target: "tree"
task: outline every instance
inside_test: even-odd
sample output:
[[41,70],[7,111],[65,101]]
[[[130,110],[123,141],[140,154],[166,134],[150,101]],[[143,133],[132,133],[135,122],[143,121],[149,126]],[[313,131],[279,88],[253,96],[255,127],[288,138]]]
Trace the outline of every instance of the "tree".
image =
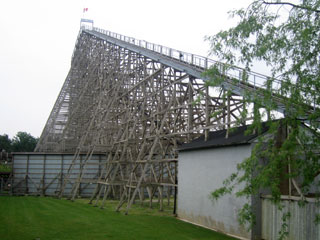
[[15,152],[30,152],[34,151],[35,148],[38,141],[38,139],[33,137],[31,134],[24,132],[18,132],[12,141],[12,151]]
[[[290,2],[255,0],[246,9],[242,9],[231,12],[231,16],[240,19],[236,26],[212,36],[205,37],[210,43],[212,55],[217,56],[225,63],[225,68],[235,65],[244,66],[245,71],[250,71],[256,62],[263,63],[269,67],[271,75],[265,83],[266,87],[263,91],[247,92],[243,96],[245,102],[255,102],[254,118],[251,130],[261,129],[262,122],[266,120],[265,114],[261,114],[261,108],[268,115],[269,135],[275,137],[268,140],[261,138],[253,151],[253,155],[238,165],[238,171],[224,181],[224,185],[212,193],[212,198],[217,198],[232,191],[236,185],[243,184],[241,190],[237,192],[237,196],[250,196],[258,193],[260,189],[267,189],[270,193],[274,202],[280,205],[281,185],[284,181],[300,178],[298,195],[303,199],[308,193],[312,184],[320,184],[316,178],[319,174],[320,166],[319,151],[320,141],[319,133],[320,104],[320,0],[302,0],[297,4]],[[210,85],[220,86],[221,67],[214,66],[205,73],[210,79]],[[240,214],[240,219],[244,222],[254,223],[254,216],[246,204]],[[284,119],[280,121],[272,121],[280,117],[276,112],[279,106],[279,99],[281,99],[284,110]],[[281,84],[280,88],[273,88],[273,83],[280,80]],[[307,132],[301,128],[301,124],[305,124],[309,128]],[[261,165],[261,159],[267,159],[267,164]],[[286,134],[284,139],[279,138],[281,132]],[[247,76],[243,76],[243,81],[248,81]],[[249,117],[247,111],[242,118]]]
[[4,135],[0,135],[0,152],[4,150],[7,152],[11,152],[11,140],[7,134],[2,134]]

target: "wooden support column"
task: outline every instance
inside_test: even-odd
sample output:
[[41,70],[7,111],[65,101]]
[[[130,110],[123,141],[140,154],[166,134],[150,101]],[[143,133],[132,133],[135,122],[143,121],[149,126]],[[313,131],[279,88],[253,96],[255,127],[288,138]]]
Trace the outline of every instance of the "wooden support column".
[[25,191],[25,195],[28,195],[29,191],[28,181],[29,173],[29,168],[30,156],[31,155],[27,154],[27,163],[26,170],[25,181],[26,187]]
[[153,197],[152,190],[150,186],[147,186],[147,190],[149,198],[149,207],[152,208],[152,203]]
[[[145,177],[146,172],[149,168],[150,166],[152,170],[152,160],[154,152],[155,154],[156,146],[157,148],[158,144],[161,144],[160,139],[160,135],[163,131],[163,128],[169,113],[168,112],[172,105],[174,100],[172,97],[169,102],[166,110],[167,110],[163,115],[161,121],[160,127],[155,130],[156,134],[156,135],[152,143],[148,158],[145,165],[142,170],[141,175],[134,190],[131,198],[127,205],[126,214],[128,214],[128,212],[134,200],[138,190],[141,185],[141,184]],[[139,154],[142,152],[141,150]]]
[[[246,108],[247,104],[245,99],[243,97],[242,99],[243,102],[242,105],[243,103],[242,108],[242,112],[245,112],[246,110]],[[244,119],[246,118],[242,119],[241,120],[242,125],[246,125],[246,120]]]
[[81,187],[82,183],[81,185],[82,178],[84,174],[84,166],[83,159],[83,155],[80,155],[80,164],[79,162],[80,166],[80,178],[78,179],[79,183],[78,183],[79,185],[77,193],[77,197],[78,195],[80,198],[81,194],[81,190],[82,191]]
[[193,83],[194,78],[191,76],[189,76],[188,96],[188,136],[188,142],[190,142],[192,138],[190,134],[193,128],[193,90],[191,86]]
[[170,206],[170,202],[171,192],[171,187],[169,186],[167,186],[167,206]]
[[161,186],[159,187],[159,191],[160,205],[160,211],[163,211],[163,186]]
[[64,156],[65,155],[61,154],[61,168],[60,181],[60,185],[59,194],[62,190],[62,189],[64,178]]
[[227,91],[227,133],[226,137],[228,138],[229,134],[230,124],[231,120],[230,107],[230,95]]
[[45,184],[45,179],[46,175],[45,177],[46,169],[46,154],[44,154],[43,165],[43,170],[42,181],[41,179],[42,183],[42,188],[41,195],[44,196],[46,191]]
[[144,187],[140,187],[140,202],[141,206],[143,206],[144,200]]
[[101,174],[101,155],[99,155],[99,156],[98,160],[99,158],[98,163],[98,176],[102,175]]
[[111,173],[113,165],[112,166],[112,162],[110,165],[110,161],[112,161],[113,156],[111,152],[108,155],[104,168],[104,171],[102,171],[98,179],[97,184],[92,194],[89,204],[91,204],[94,198],[96,198],[96,200],[94,206],[97,206],[99,200],[102,193],[106,188],[106,186],[101,186],[101,184],[100,182],[107,179]]
[[223,90],[222,96],[223,100],[222,98],[222,104],[223,114],[222,112],[223,116],[223,129],[226,129],[226,90],[223,89],[222,92]]
[[[210,122],[209,109],[209,100],[210,102],[209,95],[209,86],[206,86],[205,89],[205,115],[206,127],[209,126]],[[205,141],[207,141],[209,136],[209,129],[205,129]]]

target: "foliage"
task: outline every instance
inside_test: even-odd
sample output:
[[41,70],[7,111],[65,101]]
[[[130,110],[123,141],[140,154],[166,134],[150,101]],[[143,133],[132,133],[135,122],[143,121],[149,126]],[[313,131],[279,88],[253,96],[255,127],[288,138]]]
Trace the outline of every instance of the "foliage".
[[[320,184],[314,180],[319,174],[320,164],[318,150],[320,143],[320,138],[318,133],[320,112],[320,67],[320,0],[301,0],[298,5],[290,2],[255,0],[246,9],[242,9],[231,12],[231,16],[240,19],[236,26],[212,36],[205,37],[211,46],[211,54],[217,56],[228,66],[237,65],[244,66],[244,82],[248,81],[248,73],[257,62],[266,64],[270,70],[271,77],[266,79],[265,88],[259,91],[248,91],[244,93],[244,102],[254,102],[252,131],[262,129],[262,125],[268,115],[267,123],[269,136],[273,136],[268,139],[260,137],[251,156],[238,165],[238,171],[226,180],[222,188],[218,189],[211,194],[216,198],[231,192],[237,186],[242,186],[236,195],[248,197],[264,189],[272,195],[273,201],[279,204],[282,191],[281,186],[290,179],[299,177],[302,198],[308,193],[312,184]],[[211,80],[209,85],[220,86],[222,73],[221,66],[215,65],[206,74]],[[248,208],[244,207],[241,213],[243,221],[247,220],[252,223],[252,219]],[[279,118],[279,108],[286,117],[280,121],[272,121]],[[243,119],[253,115],[248,111],[242,115]],[[280,83],[279,87],[275,88],[275,83]],[[308,127],[301,127],[303,123]]]
[[282,223],[281,228],[279,232],[279,236],[280,236],[279,240],[283,240],[288,238],[289,234],[288,233],[289,224],[287,223],[289,218],[291,217],[291,216],[290,212],[286,212],[282,214],[282,219],[283,225]]
[[5,152],[30,152],[34,151],[35,148],[38,141],[38,138],[33,137],[31,134],[24,132],[18,132],[11,140],[7,134],[0,135],[0,151],[5,150]]
[[11,172],[12,171],[12,167],[6,164],[0,164],[0,172]]
[[35,148],[38,141],[38,139],[33,137],[31,134],[24,132],[18,132],[12,141],[12,151],[17,152],[30,152],[34,151]]
[[0,135],[0,151],[5,150],[7,152],[11,152],[11,146],[12,142],[8,135],[6,134],[2,134],[4,135]]
[[168,239],[200,239],[223,240],[230,240],[234,238],[203,228],[179,220],[166,212],[160,212],[156,209],[144,208],[135,205],[129,215],[125,215],[115,211],[118,201],[110,202],[105,209],[95,208],[88,204],[88,200],[80,199],[73,202],[62,199],[57,199],[46,197],[12,197],[2,196],[0,199],[0,233],[1,239],[55,239],[82,240],[93,239],[97,240],[102,239]]

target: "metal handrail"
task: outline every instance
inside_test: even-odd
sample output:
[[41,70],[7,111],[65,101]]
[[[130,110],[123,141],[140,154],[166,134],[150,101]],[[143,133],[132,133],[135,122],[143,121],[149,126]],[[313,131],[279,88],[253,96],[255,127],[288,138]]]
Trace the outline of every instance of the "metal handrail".
[[[239,83],[245,82],[251,85],[255,88],[259,88],[266,89],[267,87],[266,81],[271,78],[264,75],[251,71],[249,72],[242,68],[235,66],[231,66],[224,63],[201,56],[166,47],[161,45],[148,42],[144,40],[135,39],[135,38],[126,36],[106,30],[95,27],[82,26],[82,29],[85,29],[98,32],[108,36],[152,51],[157,53],[174,59],[178,61],[192,65],[194,67],[204,70],[208,69],[214,65],[218,67],[221,72],[232,79],[239,81]],[[272,86],[268,86],[274,91],[278,91],[281,87],[281,81],[277,79],[272,79]]]

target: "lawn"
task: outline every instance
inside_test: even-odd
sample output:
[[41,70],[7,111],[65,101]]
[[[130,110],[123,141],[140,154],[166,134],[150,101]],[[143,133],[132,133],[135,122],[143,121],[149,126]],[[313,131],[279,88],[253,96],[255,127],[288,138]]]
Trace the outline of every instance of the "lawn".
[[47,197],[18,197],[0,196],[0,240],[12,240],[16,239],[23,240],[27,239],[34,240],[61,239],[65,240],[70,239],[74,239],[78,240],[85,239],[93,240],[106,239],[136,239],[138,240],[145,239],[209,239],[213,240],[217,239],[221,240],[234,239],[225,235],[178,220],[172,216],[167,212],[160,212],[156,209],[150,209],[146,207],[140,207],[136,206],[130,211],[128,216],[114,211],[117,202],[107,204],[105,209],[96,208],[91,205],[87,204],[88,200],[77,200],[74,202],[62,199],[61,200]]

